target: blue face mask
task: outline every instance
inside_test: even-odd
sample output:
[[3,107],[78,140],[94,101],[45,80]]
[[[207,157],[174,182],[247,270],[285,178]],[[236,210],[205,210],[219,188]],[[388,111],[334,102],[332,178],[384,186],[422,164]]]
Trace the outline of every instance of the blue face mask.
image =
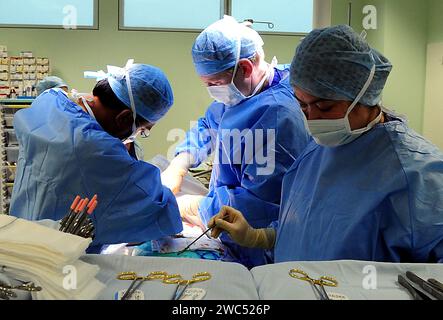
[[364,128],[353,130],[351,128],[349,120],[349,115],[358,103],[363,95],[365,94],[375,74],[375,65],[374,65],[367,81],[358,95],[349,108],[344,118],[340,119],[307,120],[304,116],[305,124],[307,129],[311,134],[316,142],[321,145],[328,147],[335,147],[347,144],[353,141],[369,130],[378,123],[380,122],[383,113],[380,109],[380,114]]

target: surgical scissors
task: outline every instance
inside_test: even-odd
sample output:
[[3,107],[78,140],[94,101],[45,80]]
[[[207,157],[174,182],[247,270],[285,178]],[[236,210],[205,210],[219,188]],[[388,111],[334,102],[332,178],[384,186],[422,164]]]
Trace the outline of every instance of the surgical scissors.
[[[328,276],[322,276],[318,279],[314,279],[309,276],[306,272],[300,269],[292,269],[288,272],[290,276],[297,279],[309,282],[315,293],[317,293],[321,300],[330,300],[330,299],[324,287],[325,286],[334,287],[338,287],[338,282],[335,278]],[[317,288],[317,285],[319,285],[320,289]]]
[[193,283],[202,282],[211,279],[211,275],[207,272],[200,272],[202,273],[197,273],[192,276],[192,279],[188,280],[184,280],[179,274],[172,274],[167,276],[163,279],[163,283],[168,284],[177,284],[177,287],[172,298],[172,300],[179,300],[189,285]]
[[160,279],[158,280],[163,280],[168,276],[167,272],[161,271],[155,271],[150,273],[146,276],[140,276],[135,272],[132,271],[128,272],[122,272],[118,274],[117,279],[120,280],[132,280],[131,284],[125,293],[122,297],[121,300],[125,300],[129,299],[142,284],[144,281],[151,280]]

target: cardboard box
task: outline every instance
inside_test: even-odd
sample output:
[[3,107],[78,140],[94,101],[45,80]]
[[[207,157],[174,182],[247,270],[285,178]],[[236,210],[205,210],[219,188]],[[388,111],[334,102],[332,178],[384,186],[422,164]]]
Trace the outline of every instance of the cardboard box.
[[23,65],[23,58],[21,57],[10,57],[10,64],[13,65]]
[[35,65],[36,63],[36,59],[34,58],[24,58],[24,65]]
[[1,81],[5,81],[9,80],[9,73],[7,72],[0,72],[0,79]]
[[10,87],[8,86],[0,86],[0,95],[9,95],[10,91]]
[[49,65],[49,59],[44,57],[37,57],[36,61],[37,63],[37,65]]
[[20,57],[27,58],[32,58],[33,56],[33,55],[32,51],[24,51],[20,52]]

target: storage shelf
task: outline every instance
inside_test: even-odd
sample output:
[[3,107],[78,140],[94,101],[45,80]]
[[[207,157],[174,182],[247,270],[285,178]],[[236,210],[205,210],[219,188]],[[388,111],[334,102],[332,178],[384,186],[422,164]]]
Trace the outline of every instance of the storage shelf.
[[9,209],[16,170],[16,165],[12,165],[11,163],[16,163],[18,158],[18,153],[19,147],[16,140],[14,128],[12,127],[13,119],[15,112],[20,109],[28,108],[35,99],[0,99],[0,157],[1,173],[0,186],[0,214],[9,214]]

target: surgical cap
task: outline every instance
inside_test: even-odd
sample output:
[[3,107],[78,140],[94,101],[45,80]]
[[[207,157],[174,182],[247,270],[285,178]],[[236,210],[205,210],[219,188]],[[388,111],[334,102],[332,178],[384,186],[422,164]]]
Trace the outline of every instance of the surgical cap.
[[[136,111],[136,114],[151,122],[156,122],[164,116],[169,110],[173,103],[173,93],[169,82],[166,76],[159,68],[144,64],[133,64],[129,69],[130,82]],[[128,91],[126,75],[122,76],[115,76],[111,74],[107,79],[115,95],[126,105],[130,108],[131,104]]]
[[37,95],[39,95],[48,89],[55,88],[68,87],[66,83],[60,78],[55,76],[50,76],[46,77],[38,83],[36,87]]
[[375,75],[368,89],[359,102],[364,105],[371,106],[377,105],[381,99],[381,94],[391,70],[392,66],[388,59],[370,47],[366,41],[349,26],[342,25],[333,27],[315,30],[310,33],[299,45],[291,65],[290,74],[291,85],[298,87],[312,95],[322,99],[354,101],[368,79],[371,70],[375,63]]
[[257,51],[261,50],[264,43],[262,39],[256,31],[245,25],[237,22],[233,17],[225,16],[224,18],[214,23],[205,29],[197,38],[194,43],[192,50],[193,61],[197,72],[200,76],[212,75],[234,67],[236,63],[239,41],[241,44],[240,59],[251,58]]

